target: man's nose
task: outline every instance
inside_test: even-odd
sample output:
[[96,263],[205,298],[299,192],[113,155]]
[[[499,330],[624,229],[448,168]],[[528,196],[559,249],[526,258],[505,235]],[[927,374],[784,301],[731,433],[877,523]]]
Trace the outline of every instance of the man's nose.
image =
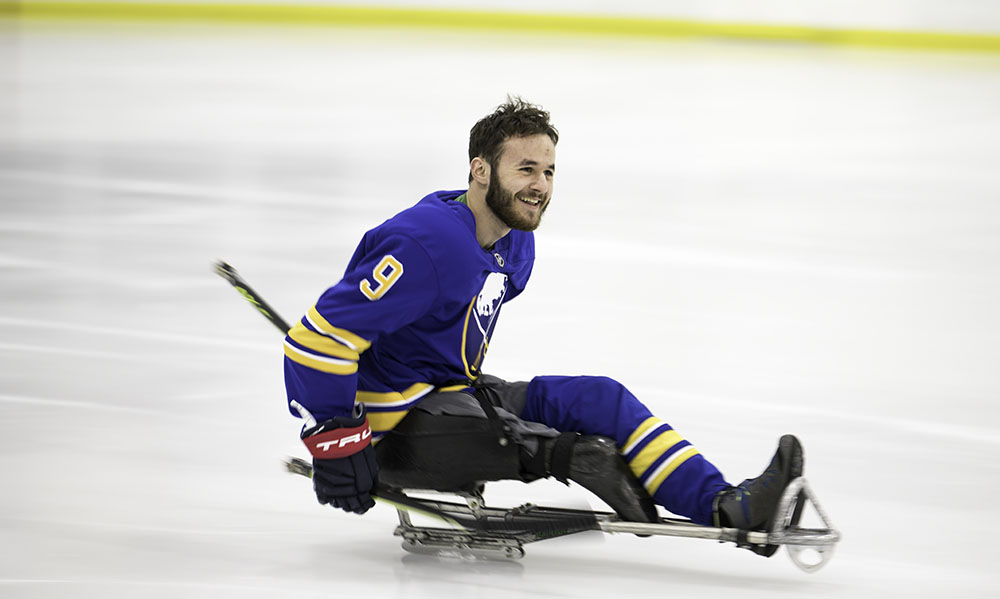
[[550,182],[547,176],[543,171],[534,177],[530,186],[533,191],[540,193],[544,193],[548,191],[550,187]]

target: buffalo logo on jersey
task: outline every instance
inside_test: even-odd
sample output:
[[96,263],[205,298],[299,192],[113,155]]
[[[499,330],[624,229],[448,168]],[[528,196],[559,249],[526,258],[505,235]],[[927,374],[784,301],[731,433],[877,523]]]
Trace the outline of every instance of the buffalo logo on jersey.
[[467,315],[463,345],[463,357],[465,361],[466,373],[470,378],[478,377],[500,309],[507,291],[507,275],[500,273],[492,272],[487,276],[482,289],[470,304]]

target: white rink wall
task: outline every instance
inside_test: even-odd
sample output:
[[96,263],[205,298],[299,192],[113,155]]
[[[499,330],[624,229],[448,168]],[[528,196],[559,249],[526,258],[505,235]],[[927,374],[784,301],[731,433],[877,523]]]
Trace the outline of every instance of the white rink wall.
[[[412,9],[472,10],[597,16],[640,17],[716,22],[733,22],[755,24],[794,25],[841,29],[863,29],[991,34],[1000,32],[1000,3],[996,0],[881,0],[877,3],[858,0],[812,0],[806,3],[795,0],[712,0],[692,2],[685,0],[597,0],[583,1],[561,0],[391,0],[340,2],[333,0],[300,1],[291,3],[274,0],[212,0],[203,4],[286,4],[377,7],[394,7]],[[148,0],[157,3],[190,3],[183,0]]]

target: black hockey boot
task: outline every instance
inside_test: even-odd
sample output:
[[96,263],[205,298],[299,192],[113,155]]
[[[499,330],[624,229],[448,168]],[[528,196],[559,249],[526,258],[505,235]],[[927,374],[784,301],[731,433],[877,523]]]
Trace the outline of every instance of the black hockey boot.
[[659,518],[654,502],[626,464],[613,440],[602,436],[584,436],[574,433],[566,433],[555,439],[545,442],[542,447],[545,463],[545,475],[551,475],[565,484],[572,480],[594,494],[614,510],[623,520],[635,522],[656,522]]
[[[716,496],[713,507],[715,527],[730,527],[748,531],[769,531],[776,515],[777,508],[785,489],[791,481],[802,475],[804,466],[803,449],[798,439],[792,435],[785,435],[780,438],[778,449],[769,465],[759,477],[745,480],[737,486],[723,490]],[[778,550],[778,545],[763,545],[741,544],[739,545],[767,558]]]

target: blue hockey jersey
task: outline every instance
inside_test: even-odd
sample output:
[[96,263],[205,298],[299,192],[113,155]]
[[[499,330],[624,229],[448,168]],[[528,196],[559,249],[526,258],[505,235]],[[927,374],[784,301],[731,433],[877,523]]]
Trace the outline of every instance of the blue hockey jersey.
[[[463,388],[478,377],[501,307],[524,290],[534,264],[534,234],[513,229],[487,251],[478,245],[473,212],[459,200],[463,191],[439,191],[366,233],[352,257],[341,281],[327,290],[285,337],[285,382],[289,401],[298,401],[319,421],[348,414],[356,402],[365,403],[375,439],[393,428],[420,399],[436,389]],[[702,524],[711,524],[715,495],[727,485],[721,473],[670,425],[657,417],[617,381],[604,377],[538,376],[529,381],[522,418],[560,430],[613,437],[633,473],[659,505]]]
[[452,385],[465,386],[479,375],[502,305],[522,292],[530,276],[534,259],[534,234],[514,229],[487,251],[477,241],[473,212],[459,199],[465,191],[438,191],[366,233],[353,255],[341,281],[327,290],[285,337],[285,380],[288,399],[304,406],[319,420],[348,414],[356,401],[364,403],[376,438],[395,426],[420,399],[432,390]]

